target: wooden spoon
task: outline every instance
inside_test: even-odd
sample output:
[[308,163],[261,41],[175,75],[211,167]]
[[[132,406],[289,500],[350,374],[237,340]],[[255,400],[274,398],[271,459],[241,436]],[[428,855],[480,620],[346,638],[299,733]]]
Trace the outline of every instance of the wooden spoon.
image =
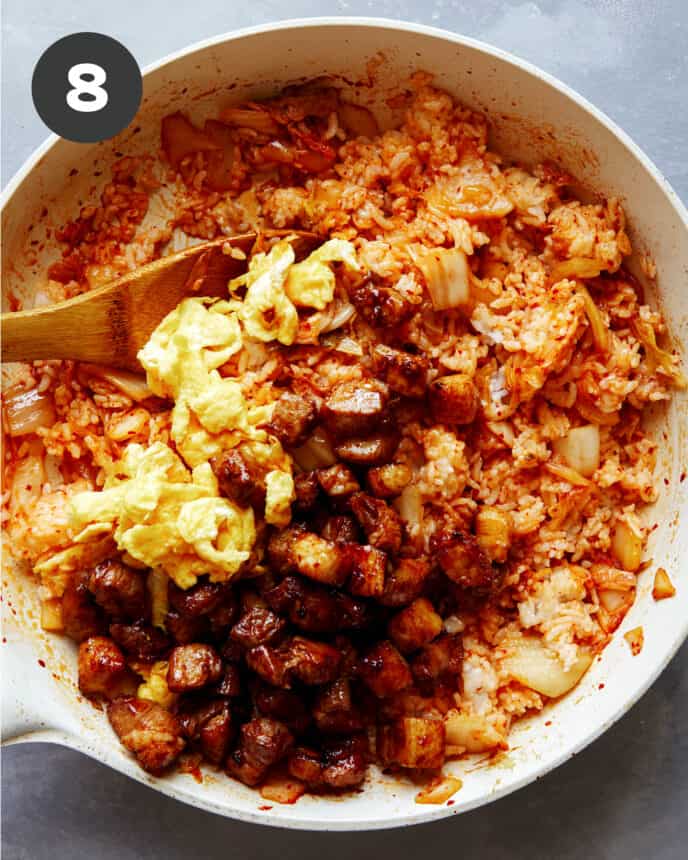
[[136,355],[160,322],[184,297],[195,294],[226,297],[228,280],[246,271],[246,262],[231,255],[232,248],[247,253],[267,240],[294,236],[296,253],[309,251],[317,240],[314,234],[296,231],[265,230],[259,234],[254,232],[218,239],[191,247],[143,266],[110,283],[63,302],[31,310],[1,314],[2,362],[42,359],[69,359],[141,371]]

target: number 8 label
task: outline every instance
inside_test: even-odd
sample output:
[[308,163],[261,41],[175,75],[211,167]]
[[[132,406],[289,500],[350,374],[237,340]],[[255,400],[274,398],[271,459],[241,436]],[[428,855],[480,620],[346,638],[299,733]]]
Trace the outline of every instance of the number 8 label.
[[[107,74],[101,66],[93,63],[78,63],[69,68],[67,76],[69,82],[73,88],[67,92],[66,99],[68,106],[72,109],[79,112],[95,112],[102,109],[107,105],[109,98],[108,93],[102,86],[107,79]],[[88,76],[90,80],[85,80],[83,76]],[[84,94],[91,98],[83,98]]]

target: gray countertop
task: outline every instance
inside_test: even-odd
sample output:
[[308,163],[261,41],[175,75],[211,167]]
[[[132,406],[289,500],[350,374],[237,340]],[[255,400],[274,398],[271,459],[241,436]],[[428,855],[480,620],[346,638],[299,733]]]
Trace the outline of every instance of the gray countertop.
[[[4,860],[67,860],[83,856],[105,860],[244,857],[312,860],[327,851],[329,858],[416,857],[432,838],[436,851],[491,858],[604,858],[610,860],[673,860],[685,855],[688,834],[688,644],[684,646],[663,675],[635,708],[591,747],[542,780],[486,808],[430,826],[368,834],[321,835],[273,830],[232,822],[178,804],[74,752],[46,745],[26,745],[5,750],[2,759],[2,844]],[[327,9],[312,0],[256,0],[240,9],[219,0],[201,0],[190,15],[186,6],[163,0],[123,0],[107,4],[94,0],[5,0],[2,12],[2,183],[6,182],[47,133],[31,105],[30,76],[40,53],[61,35],[92,29],[122,40],[143,65],[196,40],[254,23],[322,13],[395,17],[440,26],[480,38],[530,60],[570,84],[618,122],[653,159],[685,201],[688,197],[688,52],[688,4],[683,0],[548,0],[539,3],[502,0],[335,0]]]

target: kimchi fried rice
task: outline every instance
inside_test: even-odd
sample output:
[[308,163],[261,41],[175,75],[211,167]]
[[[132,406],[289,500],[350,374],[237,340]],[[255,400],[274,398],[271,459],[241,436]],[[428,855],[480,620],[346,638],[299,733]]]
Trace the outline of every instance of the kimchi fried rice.
[[[508,749],[511,724],[574,688],[632,606],[648,533],[641,510],[658,497],[653,473],[658,443],[643,430],[643,412],[685,385],[677,356],[662,346],[667,326],[623,263],[632,251],[618,200],[580,201],[570,176],[551,163],[525,169],[488,149],[486,117],[463,108],[419,73],[411,81],[403,124],[382,132],[371,113],[319,81],[264,102],[231,107],[199,126],[179,112],[163,119],[160,152],[128,155],[117,161],[103,193],[58,232],[59,252],[36,302],[46,304],[79,294],[143,263],[204,240],[255,230],[257,242],[223,300],[187,299],[160,324],[139,356],[146,375],[62,360],[23,365],[4,395],[4,525],[9,553],[40,582],[43,627],[77,641],[80,690],[104,708],[123,745],[152,773],[204,760],[277,800],[294,801],[302,792],[353,789],[364,782],[369,764],[436,779],[446,758]],[[315,234],[309,249],[262,235],[270,227]]]

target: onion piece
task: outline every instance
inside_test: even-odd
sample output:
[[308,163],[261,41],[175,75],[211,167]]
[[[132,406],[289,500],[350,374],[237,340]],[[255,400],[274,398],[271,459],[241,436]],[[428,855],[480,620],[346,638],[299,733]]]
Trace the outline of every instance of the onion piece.
[[599,427],[593,424],[571,429],[565,437],[553,441],[553,450],[565,460],[566,464],[585,477],[591,477],[599,467],[600,459],[600,440]]
[[41,600],[41,626],[43,630],[50,632],[60,633],[64,631],[64,627],[62,607],[62,598],[47,598]]
[[206,134],[197,128],[179,111],[163,118],[161,126],[161,135],[162,147],[168,160],[175,169],[185,157],[196,152],[205,151],[214,151],[219,149],[218,145],[211,141]]
[[339,107],[338,112],[338,116],[341,125],[350,135],[364,137],[371,139],[375,137],[379,134],[379,127],[375,118],[372,113],[368,109],[361,106],[346,102],[342,102]]
[[511,676],[517,681],[525,686],[551,698],[556,698],[568,692],[575,686],[592,663],[593,657],[587,650],[579,647],[577,657],[570,667],[566,669],[555,652],[548,647],[540,637],[532,636],[522,636],[511,645],[501,664],[502,671]]
[[632,513],[627,513],[625,518],[617,522],[612,535],[611,548],[613,554],[625,571],[637,571],[641,563],[644,542],[643,533],[636,515]]
[[265,109],[259,107],[251,108],[239,108],[231,107],[222,111],[220,115],[220,120],[226,124],[252,130],[267,135],[276,135],[279,131],[279,126]]
[[684,389],[688,386],[688,381],[676,366],[672,355],[658,346],[654,329],[649,323],[638,318],[634,318],[630,324],[631,331],[644,347],[649,364],[653,370],[659,368],[670,377],[673,383],[677,388]]
[[80,366],[84,371],[107,381],[117,388],[134,401],[140,402],[153,396],[153,392],[148,386],[144,376],[128,371],[95,364],[85,363]]
[[665,569],[661,567],[656,570],[652,592],[653,599],[656,601],[666,599],[675,596],[676,590]]
[[582,297],[584,302],[584,307],[591,329],[593,339],[596,349],[600,352],[607,352],[609,349],[609,331],[602,318],[601,314],[587,288],[579,283],[577,290]]
[[51,426],[55,421],[54,405],[51,396],[34,388],[14,393],[8,392],[4,404],[5,422],[10,436],[14,437],[34,433],[40,428]]
[[554,283],[567,278],[577,279],[576,278],[586,279],[598,277],[602,269],[600,265],[597,261],[586,258],[576,257],[563,261],[554,266],[550,274],[550,281]]
[[575,407],[581,416],[591,423],[601,425],[612,426],[618,423],[620,419],[618,412],[605,413],[596,406],[582,394],[578,394],[575,400]]
[[442,776],[432,781],[416,795],[415,802],[421,804],[441,804],[445,802],[463,786],[462,780],[456,777],[450,776]]
[[574,486],[585,487],[590,486],[590,481],[574,469],[568,466],[551,461],[544,464],[547,470],[556,477],[566,481]]
[[273,802],[283,804],[293,804],[305,793],[305,784],[293,778],[285,777],[278,775],[274,775],[267,780],[260,788],[260,794],[263,799]]
[[471,282],[472,276],[466,254],[459,248],[448,249],[438,248],[428,252],[418,257],[415,262],[425,278],[426,284],[432,300],[433,307],[437,310],[458,308],[468,312],[472,309],[473,301],[471,291]]
[[318,428],[302,446],[291,451],[291,455],[303,471],[311,471],[315,469],[328,467],[336,464],[338,460],[327,435],[323,429]]
[[407,485],[393,504],[403,521],[412,527],[420,529],[423,521],[423,509],[421,495],[419,488],[414,485]]
[[211,189],[218,191],[226,191],[232,188],[233,183],[232,168],[237,156],[237,148],[233,138],[233,133],[227,125],[216,120],[207,120],[204,126],[204,132],[211,141],[221,147],[216,151],[208,153],[207,160],[206,182]]

